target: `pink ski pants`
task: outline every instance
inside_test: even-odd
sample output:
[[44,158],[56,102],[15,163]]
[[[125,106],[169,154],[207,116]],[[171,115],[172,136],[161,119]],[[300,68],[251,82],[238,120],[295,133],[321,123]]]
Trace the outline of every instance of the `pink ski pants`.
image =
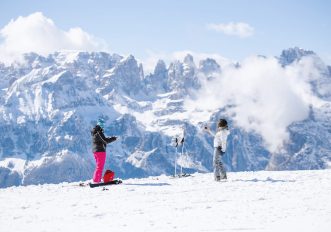
[[104,166],[106,158],[106,152],[93,152],[96,163],[96,166],[93,177],[93,181],[96,182],[101,182],[103,171]]

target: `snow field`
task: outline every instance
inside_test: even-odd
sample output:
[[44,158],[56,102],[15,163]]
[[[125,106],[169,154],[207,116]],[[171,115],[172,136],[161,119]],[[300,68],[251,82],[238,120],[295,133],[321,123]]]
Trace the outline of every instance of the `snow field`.
[[193,177],[178,178],[174,179],[168,176],[151,177],[142,179],[127,179],[122,185],[112,186],[106,186],[106,191],[101,188],[78,187],[78,183],[68,183],[13,187],[0,190],[0,232],[70,231],[206,231],[331,231],[331,170],[318,170],[320,171],[248,172],[228,173],[229,180],[225,182],[214,182],[212,173],[202,174],[195,173]]

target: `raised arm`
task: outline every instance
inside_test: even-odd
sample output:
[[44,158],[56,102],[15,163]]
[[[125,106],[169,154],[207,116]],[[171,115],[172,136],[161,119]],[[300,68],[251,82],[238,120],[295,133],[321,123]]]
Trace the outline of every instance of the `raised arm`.
[[100,131],[98,132],[97,133],[101,141],[105,144],[111,143],[112,142],[116,140],[118,138],[114,136],[112,137],[105,137],[105,135],[101,132]]
[[210,129],[210,127],[209,129],[206,125],[204,128],[204,130],[212,136],[214,137],[215,136],[215,132],[214,134]]

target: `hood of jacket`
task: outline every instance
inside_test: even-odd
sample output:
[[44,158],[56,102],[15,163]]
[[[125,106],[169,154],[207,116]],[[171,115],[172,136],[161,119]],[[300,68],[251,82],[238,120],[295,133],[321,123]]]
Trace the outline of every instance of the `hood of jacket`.
[[103,132],[103,129],[98,125],[97,125],[91,130],[91,134],[94,135],[98,132]]

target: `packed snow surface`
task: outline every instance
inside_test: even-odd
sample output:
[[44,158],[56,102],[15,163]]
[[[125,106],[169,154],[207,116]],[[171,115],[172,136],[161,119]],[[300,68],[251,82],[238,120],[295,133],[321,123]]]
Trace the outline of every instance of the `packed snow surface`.
[[229,180],[225,182],[214,182],[212,173],[202,174],[194,173],[192,177],[174,178],[165,175],[141,179],[127,179],[120,185],[95,188],[79,187],[77,183],[70,183],[23,186],[0,189],[0,230],[4,232],[71,231],[175,231],[310,231],[331,231],[331,170],[318,170],[320,171],[246,172],[228,173]]

